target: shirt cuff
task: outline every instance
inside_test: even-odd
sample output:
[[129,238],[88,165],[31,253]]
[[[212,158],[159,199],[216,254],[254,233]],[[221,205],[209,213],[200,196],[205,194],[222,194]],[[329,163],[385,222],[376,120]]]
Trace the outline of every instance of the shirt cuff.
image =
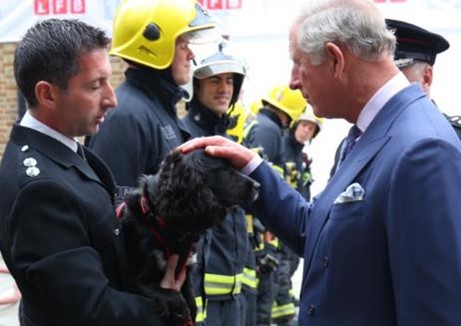
[[249,175],[262,163],[263,159],[258,155],[256,155],[248,164],[241,169],[241,173],[245,175]]

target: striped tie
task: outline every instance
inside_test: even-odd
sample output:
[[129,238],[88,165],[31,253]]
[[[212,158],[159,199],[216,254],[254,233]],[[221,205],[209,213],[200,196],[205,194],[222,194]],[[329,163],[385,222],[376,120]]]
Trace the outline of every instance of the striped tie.
[[357,140],[357,138],[361,136],[362,132],[356,125],[353,125],[349,131],[348,135],[344,140],[342,143],[340,153],[339,159],[336,171],[345,159],[347,155],[351,150],[355,144]]

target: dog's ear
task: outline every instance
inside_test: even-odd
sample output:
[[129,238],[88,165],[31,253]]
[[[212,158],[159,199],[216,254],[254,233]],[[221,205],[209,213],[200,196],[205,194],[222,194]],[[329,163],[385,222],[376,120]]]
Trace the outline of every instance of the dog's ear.
[[230,163],[224,159],[207,155],[203,149],[198,149],[186,154],[189,164],[191,164],[194,171],[207,174],[210,169],[215,169],[224,168],[230,166]]
[[214,198],[214,196],[206,181],[206,175],[208,171],[206,167],[198,167],[194,158],[196,155],[203,156],[203,152],[199,153],[192,152],[185,155],[175,151],[165,157],[163,166],[159,174],[158,187],[158,193],[155,200],[157,211],[161,217],[165,217],[167,226],[179,234],[191,233],[195,234],[198,230],[202,230],[206,227],[210,227],[215,224],[215,215],[225,216],[225,210]]
[[140,194],[149,198],[150,200],[152,196],[153,196],[156,191],[155,189],[156,183],[156,176],[154,175],[146,175],[142,174],[138,179],[139,189]]
[[169,182],[168,181],[172,176],[175,172],[173,171],[175,170],[177,165],[181,162],[184,155],[180,151],[176,149],[177,150],[172,150],[162,161],[160,168],[156,175],[157,177],[157,181],[160,187],[165,184]]

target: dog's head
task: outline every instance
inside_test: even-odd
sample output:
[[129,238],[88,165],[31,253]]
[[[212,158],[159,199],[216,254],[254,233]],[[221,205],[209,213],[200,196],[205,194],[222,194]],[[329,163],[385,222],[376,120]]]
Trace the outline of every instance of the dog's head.
[[223,221],[227,213],[227,209],[235,205],[247,205],[256,199],[259,186],[257,182],[234,169],[227,160],[206,155],[203,150],[196,150],[184,155],[178,151],[171,152],[163,161],[159,171],[155,176],[145,176],[141,182],[143,192],[154,208],[156,215],[164,219],[165,226],[179,236],[196,235],[206,229],[217,225]]

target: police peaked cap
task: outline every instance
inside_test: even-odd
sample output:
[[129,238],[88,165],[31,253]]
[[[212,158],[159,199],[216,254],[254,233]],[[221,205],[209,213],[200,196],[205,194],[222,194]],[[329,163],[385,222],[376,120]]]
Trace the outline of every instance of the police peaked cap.
[[386,19],[386,23],[389,29],[393,30],[397,39],[397,44],[394,56],[394,60],[397,66],[400,68],[410,65],[418,61],[428,62],[431,66],[435,63],[436,55],[448,49],[450,45],[448,41],[445,38],[438,34],[430,32],[424,29],[412,24],[397,20],[390,19]]

